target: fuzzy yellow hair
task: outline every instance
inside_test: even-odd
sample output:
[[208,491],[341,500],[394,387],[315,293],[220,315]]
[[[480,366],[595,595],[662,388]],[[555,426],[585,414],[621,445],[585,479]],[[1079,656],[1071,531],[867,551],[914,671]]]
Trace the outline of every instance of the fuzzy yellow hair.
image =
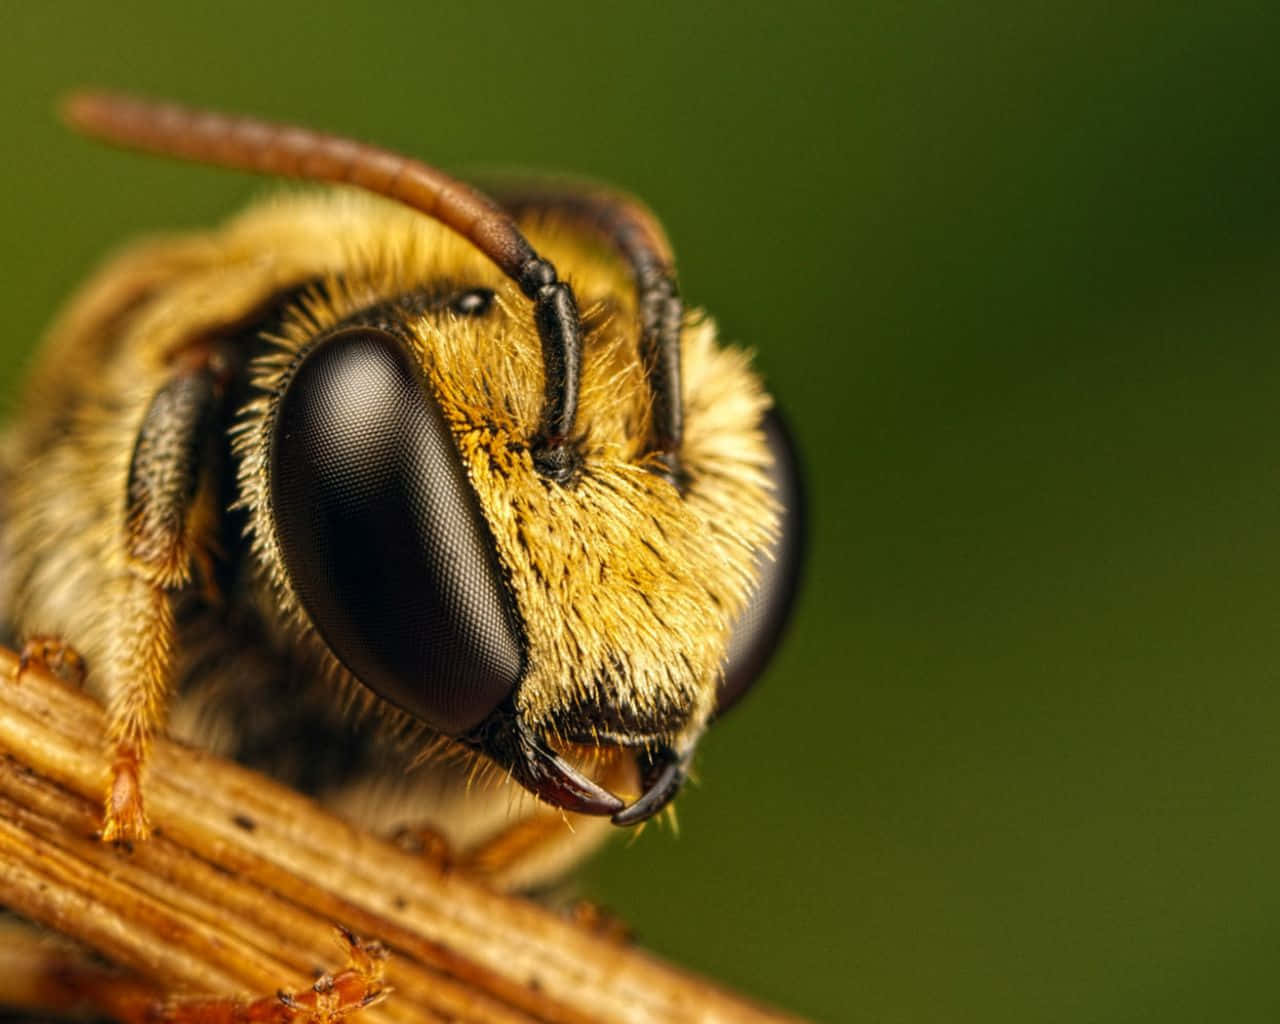
[[[270,510],[269,455],[274,408],[298,363],[314,340],[361,309],[425,286],[490,287],[497,293],[496,311],[482,320],[441,313],[411,323],[412,349],[449,425],[496,546],[527,637],[527,670],[515,698],[522,718],[552,739],[569,713],[606,703],[626,719],[679,721],[681,726],[661,738],[683,747],[702,730],[712,710],[732,623],[744,608],[755,580],[753,558],[777,528],[778,513],[767,484],[768,455],[759,425],[769,401],[743,352],[718,346],[713,323],[695,313],[687,317],[681,340],[685,390],[684,493],[643,464],[651,401],[644,367],[640,364],[633,290],[624,269],[610,254],[552,218],[524,225],[531,240],[553,262],[578,296],[586,329],[578,419],[582,470],[570,487],[549,482],[534,469],[529,447],[538,429],[543,393],[542,351],[528,300],[468,243],[422,215],[379,199],[342,192],[290,197],[253,209],[230,228],[224,244],[260,252],[259,238],[288,236],[303,262],[323,251],[315,269],[323,282],[292,309],[271,353],[254,365],[253,382],[259,393],[236,426],[240,492],[271,613],[309,644],[306,617],[284,571]],[[346,672],[322,649],[316,657],[339,680]]]

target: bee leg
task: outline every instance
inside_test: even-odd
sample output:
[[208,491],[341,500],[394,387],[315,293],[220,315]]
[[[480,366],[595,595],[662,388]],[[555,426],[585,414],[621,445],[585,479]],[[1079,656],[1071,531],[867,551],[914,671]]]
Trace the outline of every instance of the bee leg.
[[363,942],[344,929],[339,929],[339,937],[347,952],[348,966],[338,973],[324,973],[308,988],[296,992],[280,991],[272,995],[249,1001],[230,998],[199,998],[175,1000],[150,1007],[142,1024],[333,1024],[382,1001],[391,991],[382,984],[387,952],[379,942]]
[[152,737],[163,721],[172,678],[175,630],[171,593],[191,583],[194,565],[206,565],[213,546],[216,508],[210,463],[224,384],[213,358],[186,366],[156,393],[146,413],[134,447],[127,487],[124,539],[125,571],[118,581],[114,611],[120,626],[113,640],[105,682],[108,694],[107,731],[110,772],[101,837],[109,842],[146,839],[149,830],[140,781]]
[[253,1000],[224,997],[184,997],[166,1000],[162,988],[93,962],[77,950],[50,945],[46,936],[23,924],[0,928],[0,1007],[38,1016],[79,1016],[90,1010],[94,1019],[108,1019],[134,1024],[333,1024],[384,999],[390,992],[383,981],[387,952],[380,943],[363,941],[344,929],[337,930],[348,961],[344,970],[323,974],[308,988],[295,992],[282,991]]
[[20,682],[25,672],[33,665],[41,666],[71,686],[79,687],[83,684],[85,676],[85,664],[81,655],[71,646],[55,636],[44,634],[37,634],[28,638],[21,649],[15,681]]
[[434,869],[442,872],[451,869],[456,862],[457,856],[447,837],[439,830],[428,825],[402,827],[391,837],[393,842],[402,849],[420,858]]
[[631,926],[619,916],[597,903],[587,900],[579,900],[568,908],[567,915],[572,922],[580,928],[610,942],[621,945],[630,944],[634,938]]
[[173,612],[167,591],[133,575],[121,582],[116,605],[123,625],[115,638],[107,715],[107,734],[110,771],[101,837],[104,841],[127,842],[148,838],[150,831],[141,789],[141,775],[152,736],[163,720],[172,667],[172,652],[175,632]]
[[538,857],[544,851],[559,845],[570,837],[562,814],[539,812],[509,826],[456,859],[457,865],[467,872],[498,881],[515,868]]

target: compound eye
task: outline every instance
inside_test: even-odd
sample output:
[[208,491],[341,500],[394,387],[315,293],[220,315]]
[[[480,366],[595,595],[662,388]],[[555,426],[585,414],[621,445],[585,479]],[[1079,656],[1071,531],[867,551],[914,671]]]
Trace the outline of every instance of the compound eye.
[[730,640],[726,671],[720,686],[715,716],[719,716],[735,704],[763,672],[781,637],[793,606],[805,551],[805,500],[797,453],[789,430],[775,407],[766,414],[762,427],[773,462],[770,473],[774,496],[782,507],[779,533],[769,548],[757,552],[758,585],[747,607],[734,625]]
[[401,341],[386,332],[361,326],[339,332],[305,355],[280,400],[270,454],[272,516],[285,570],[308,617],[338,660],[375,693],[448,735],[460,736],[482,721],[514,689],[524,671],[522,633],[487,526],[444,417]]

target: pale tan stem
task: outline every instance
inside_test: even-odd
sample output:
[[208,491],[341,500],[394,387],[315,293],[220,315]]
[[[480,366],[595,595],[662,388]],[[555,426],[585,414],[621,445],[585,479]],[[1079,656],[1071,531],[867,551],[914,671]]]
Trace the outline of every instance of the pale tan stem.
[[534,1020],[564,1024],[614,1022],[794,1021],[518,897],[495,892],[476,879],[419,858],[335,818],[312,801],[235,765],[169,741],[155,742],[146,786],[155,836],[129,850],[105,844],[94,837],[104,770],[101,754],[102,710],[94,701],[35,668],[14,683],[18,657],[0,649],[0,901],[134,972],[141,983],[172,994],[220,994],[253,997],[308,984],[315,971],[342,967],[333,942],[334,924],[385,943],[392,951],[386,974],[391,997],[359,1014],[366,1024],[414,1023],[439,1019],[512,1024]]

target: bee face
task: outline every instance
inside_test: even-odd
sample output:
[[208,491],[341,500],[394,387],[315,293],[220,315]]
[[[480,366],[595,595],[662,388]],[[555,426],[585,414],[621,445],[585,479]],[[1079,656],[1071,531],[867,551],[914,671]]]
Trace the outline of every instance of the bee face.
[[[552,806],[631,825],[659,811],[678,791],[699,737],[757,678],[790,608],[800,556],[799,482],[786,432],[744,353],[719,345],[710,319],[682,310],[661,229],[636,202],[594,189],[511,188],[495,202],[423,165],[336,138],[90,96],[71,110],[79,126],[115,141],[214,162],[363,186],[266,201],[217,234],[149,249],[110,268],[67,317],[10,440],[10,467],[25,458],[94,479],[82,506],[69,511],[47,473],[22,478],[0,527],[0,544],[17,553],[0,605],[20,629],[56,632],[88,655],[91,683],[113,707],[107,834],[142,834],[136,779],[167,688],[179,688],[178,717],[197,720],[221,701],[241,708],[218,736],[252,727],[268,749],[287,731],[287,706],[266,716],[240,663],[247,651],[307,674],[307,699],[367,713],[365,734],[471,754]],[[172,609],[222,579],[231,612],[187,634]],[[65,362],[75,352],[75,377],[106,393],[66,388]],[[87,614],[76,594],[98,589],[113,598]]]
[[632,752],[666,793],[715,709],[732,627],[755,590],[756,562],[777,533],[777,502],[767,480],[776,460],[760,427],[769,401],[741,354],[717,347],[709,322],[685,329],[685,437],[680,488],[644,460],[651,406],[625,278],[618,267],[587,262],[582,243],[548,222],[534,236],[568,275],[587,310],[575,474],[566,484],[546,479],[533,458],[543,386],[540,339],[519,297],[436,225],[382,202],[346,196],[368,238],[348,236],[343,274],[316,289],[253,368],[257,398],[239,422],[240,477],[259,563],[270,573],[270,601],[296,628],[297,643],[318,636],[339,667],[410,717],[488,757],[542,798],[573,811],[617,815],[625,805],[571,764],[588,753]]

